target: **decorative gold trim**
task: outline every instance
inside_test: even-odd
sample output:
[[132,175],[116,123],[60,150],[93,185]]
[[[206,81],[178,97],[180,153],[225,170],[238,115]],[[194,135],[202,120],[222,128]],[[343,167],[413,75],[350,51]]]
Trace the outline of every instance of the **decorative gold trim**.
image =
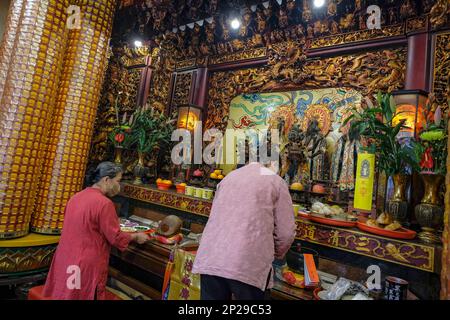
[[[158,205],[194,214],[205,217],[209,217],[209,211],[212,205],[212,201],[197,198],[179,194],[168,191],[162,191],[149,187],[140,187],[132,184],[124,183],[123,188],[122,195],[130,198],[144,202]],[[152,197],[156,198],[159,200],[157,201],[148,200]],[[208,214],[202,213],[208,211]]]
[[433,87],[432,92],[436,93],[435,94],[436,102],[445,112],[449,108],[448,104],[448,100],[450,97],[450,81],[449,77],[450,71],[450,52],[447,47],[450,42],[450,32],[445,33],[437,34],[436,37],[436,43],[434,55]]
[[57,244],[53,245],[44,246],[15,248],[0,248],[0,273],[13,273],[44,269],[49,267],[51,263]]
[[406,32],[407,34],[413,32],[424,31],[428,30],[427,29],[428,16],[420,16],[422,17],[411,18],[413,19],[408,19],[406,22]]
[[176,70],[178,71],[183,69],[187,69],[194,68],[196,65],[196,60],[197,59],[194,58],[190,59],[179,61],[176,64]]
[[363,30],[341,34],[334,36],[330,36],[318,38],[314,39],[311,44],[311,49],[315,49],[339,45],[364,41],[391,37],[404,35],[405,29],[405,24],[398,24],[390,26],[381,29],[367,30]]
[[37,233],[41,234],[56,235],[61,235],[62,230],[58,229],[47,228],[43,227],[44,228],[36,227],[31,227],[31,231]]
[[33,233],[28,234],[28,235],[15,239],[0,240],[0,248],[20,248],[40,246],[45,246],[58,243],[60,239],[60,236],[50,235],[44,235]]
[[0,233],[0,239],[9,239],[18,238],[26,235],[30,232],[26,231],[18,231],[16,232],[6,232]]
[[142,46],[144,47],[137,48],[133,48],[123,47],[123,52],[124,54],[120,59],[124,66],[128,68],[146,65],[146,60],[149,55],[150,55],[150,51],[148,47]]
[[[327,226],[299,219],[297,222],[297,234],[296,239],[321,245],[377,259],[429,272],[434,272],[435,248],[432,246],[374,235],[351,229],[347,229]],[[428,254],[428,256],[412,257],[415,259],[419,258],[426,259],[427,263],[419,265],[417,265],[407,259],[411,254],[406,257],[400,250],[405,248],[410,248],[419,249]],[[341,238],[344,239],[344,243],[348,245],[351,242],[348,240],[359,241],[358,246],[354,249],[343,246],[339,241]],[[330,231],[331,237],[329,235],[321,241],[317,237],[317,231],[322,232],[322,237],[326,231]],[[368,247],[371,241],[376,243],[377,245],[373,250]],[[371,253],[376,250],[380,250],[384,253],[379,254]],[[388,258],[383,251],[387,251],[393,258]],[[341,236],[341,233],[350,234],[346,237]],[[299,235],[302,230],[304,230],[304,236]]]
[[212,65],[224,64],[225,63],[243,61],[263,58],[267,58],[267,47],[259,47],[261,48],[256,48],[242,51],[229,54],[221,55],[217,55],[210,58],[209,64]]

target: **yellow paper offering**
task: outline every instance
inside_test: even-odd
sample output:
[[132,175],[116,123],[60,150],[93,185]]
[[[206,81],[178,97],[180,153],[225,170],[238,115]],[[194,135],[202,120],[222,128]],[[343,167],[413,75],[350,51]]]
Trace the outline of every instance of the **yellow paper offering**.
[[357,169],[355,189],[354,202],[354,208],[369,211],[372,209],[373,186],[374,184],[375,158],[375,154],[363,153],[359,153],[357,157]]

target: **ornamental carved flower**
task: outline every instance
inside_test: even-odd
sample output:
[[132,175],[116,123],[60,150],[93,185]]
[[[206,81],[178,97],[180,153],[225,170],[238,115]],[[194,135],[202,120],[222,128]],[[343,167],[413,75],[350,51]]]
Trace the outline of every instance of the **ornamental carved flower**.
[[189,275],[184,275],[184,276],[181,281],[183,284],[189,287],[191,284],[191,279],[187,276]]
[[189,298],[190,294],[190,292],[188,288],[183,288],[180,292],[180,297],[183,299],[187,300]]
[[189,260],[186,260],[185,265],[186,266],[184,266],[187,271],[190,272],[192,271],[193,265],[193,261],[191,259],[187,259]]

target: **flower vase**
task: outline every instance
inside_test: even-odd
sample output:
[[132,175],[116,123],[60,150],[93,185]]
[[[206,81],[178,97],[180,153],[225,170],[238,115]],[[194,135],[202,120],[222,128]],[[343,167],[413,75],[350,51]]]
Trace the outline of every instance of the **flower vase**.
[[144,163],[145,155],[143,152],[138,152],[138,162],[133,171],[135,177],[134,184],[138,185],[142,185],[143,184],[142,177],[144,177],[147,171]]
[[417,220],[420,225],[422,230],[417,236],[425,243],[441,243],[440,237],[437,235],[437,231],[442,227],[444,214],[444,210],[439,198],[439,189],[444,180],[444,176],[431,173],[429,174],[423,173],[421,176],[424,183],[424,195],[420,203],[415,208],[415,215]]
[[156,181],[158,175],[157,168],[159,152],[159,148],[158,146],[154,148],[153,149],[150,155],[150,159],[147,163],[147,170],[146,174],[150,181]]
[[388,212],[392,217],[395,220],[399,222],[403,225],[407,222],[408,207],[408,203],[406,199],[406,188],[408,180],[408,176],[401,174],[396,174],[392,176],[394,185],[394,193],[392,197],[388,202]]
[[114,163],[120,166],[124,165],[123,164],[122,158],[123,148],[122,146],[116,146],[115,148],[114,159]]

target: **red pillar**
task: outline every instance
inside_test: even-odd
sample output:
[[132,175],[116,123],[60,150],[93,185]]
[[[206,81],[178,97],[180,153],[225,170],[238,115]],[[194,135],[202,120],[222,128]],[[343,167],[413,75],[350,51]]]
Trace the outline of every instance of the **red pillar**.
[[205,68],[198,68],[196,71],[196,75],[194,81],[192,90],[191,103],[201,107],[205,110],[207,100],[208,80],[208,69],[204,67]]
[[430,91],[430,85],[429,81],[430,77],[431,61],[431,38],[428,33],[421,33],[419,34],[413,34],[408,36],[408,47],[407,66],[406,75],[405,90],[414,90],[419,89],[428,92]]

